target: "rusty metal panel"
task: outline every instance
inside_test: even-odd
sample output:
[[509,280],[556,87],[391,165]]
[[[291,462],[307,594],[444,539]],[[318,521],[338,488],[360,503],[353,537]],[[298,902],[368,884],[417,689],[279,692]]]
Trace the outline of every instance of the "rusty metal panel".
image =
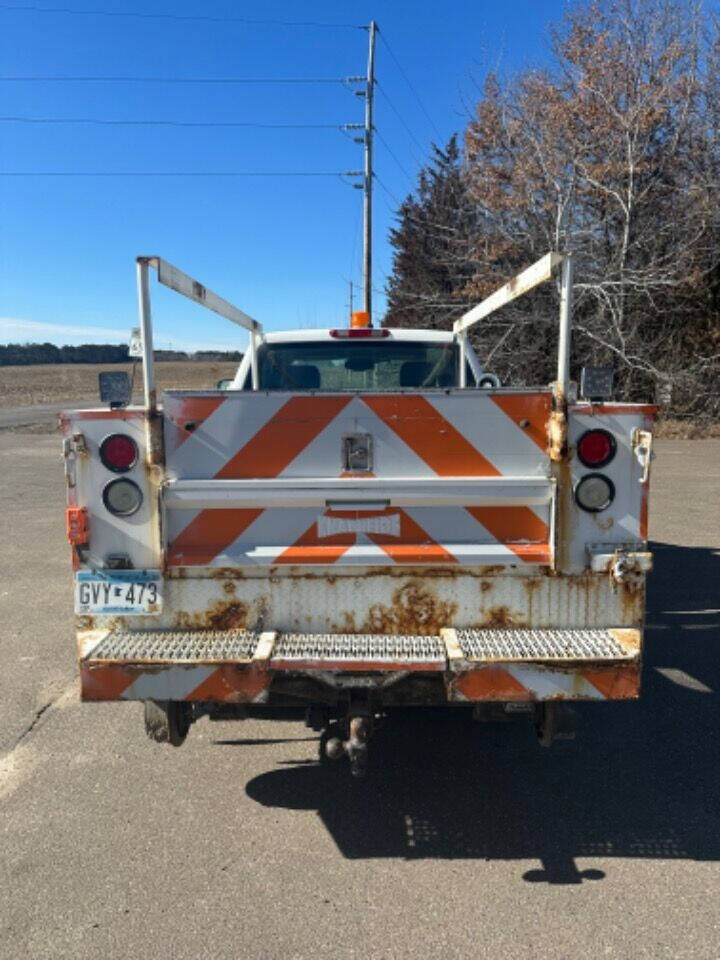
[[254,630],[272,629],[299,633],[433,635],[446,626],[458,629],[641,627],[644,615],[644,577],[619,584],[607,573],[587,573],[571,576],[553,576],[541,568],[518,563],[513,567],[493,566],[489,567],[367,568],[363,569],[279,567],[241,571],[209,568],[192,571],[192,578],[184,569],[176,570],[165,582],[163,612],[153,617],[78,617],[79,629]]

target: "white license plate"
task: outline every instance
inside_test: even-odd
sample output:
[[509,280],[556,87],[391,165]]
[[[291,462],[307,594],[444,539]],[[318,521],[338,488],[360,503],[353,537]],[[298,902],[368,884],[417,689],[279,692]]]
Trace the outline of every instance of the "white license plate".
[[80,614],[154,614],[162,611],[162,577],[160,571],[133,570],[120,570],[118,571],[79,571],[76,576],[75,597],[75,613]]

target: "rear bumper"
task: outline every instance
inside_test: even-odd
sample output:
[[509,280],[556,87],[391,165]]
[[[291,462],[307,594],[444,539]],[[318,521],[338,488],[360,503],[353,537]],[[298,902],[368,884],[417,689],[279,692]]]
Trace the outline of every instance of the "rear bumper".
[[441,630],[436,636],[402,636],[374,634],[299,634],[237,630],[219,631],[88,631],[80,637],[81,698],[86,701],[169,700],[241,703],[267,703],[274,686],[296,680],[304,690],[325,689],[335,695],[361,689],[382,704],[385,692],[409,677],[433,679],[445,702],[633,699],[639,695],[642,633],[635,629],[594,628],[590,629],[522,629]]

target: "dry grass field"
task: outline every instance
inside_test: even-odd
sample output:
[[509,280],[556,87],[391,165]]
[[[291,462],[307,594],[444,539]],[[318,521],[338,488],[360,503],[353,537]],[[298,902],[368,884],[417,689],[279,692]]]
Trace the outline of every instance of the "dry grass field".
[[[98,400],[98,372],[105,370],[131,370],[130,364],[45,364],[41,365],[0,367],[0,408],[29,406],[37,404],[86,405]],[[233,377],[237,367],[235,362],[160,361],[155,364],[158,392],[168,389],[213,389],[219,379]],[[720,437],[720,423],[694,423],[682,420],[666,419],[657,423],[656,434],[669,439],[705,439],[709,437]],[[139,363],[135,373],[134,393],[135,402],[142,402],[142,371]]]
[[[40,365],[0,367],[0,407],[28,406],[36,404],[71,404],[82,401],[89,402],[98,399],[98,372],[106,370],[131,370],[130,365],[120,364],[47,364]],[[237,362],[210,362],[168,361],[155,363],[156,377],[159,391],[172,388],[202,389],[206,388],[213,389],[218,380],[233,376],[237,368]],[[141,400],[142,380],[142,370],[139,364],[135,373],[135,398]]]

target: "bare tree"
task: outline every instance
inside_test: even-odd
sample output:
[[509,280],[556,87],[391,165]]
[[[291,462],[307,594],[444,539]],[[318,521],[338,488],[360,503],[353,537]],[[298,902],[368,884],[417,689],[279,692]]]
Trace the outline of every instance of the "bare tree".
[[[459,296],[476,301],[548,249],[573,250],[576,261],[576,313],[575,370],[581,362],[609,362],[616,367],[623,395],[639,399],[658,397],[689,414],[719,413],[720,215],[717,200],[720,184],[720,33],[697,6],[665,0],[594,0],[572,9],[553,36],[554,63],[549,69],[526,72],[503,83],[491,74],[466,132],[463,174],[473,209],[466,231],[454,236],[445,253],[446,270],[463,265],[457,276],[466,280]],[[475,344],[487,363],[512,382],[545,382],[551,378],[556,312],[552,291],[518,302],[482,328]]]

